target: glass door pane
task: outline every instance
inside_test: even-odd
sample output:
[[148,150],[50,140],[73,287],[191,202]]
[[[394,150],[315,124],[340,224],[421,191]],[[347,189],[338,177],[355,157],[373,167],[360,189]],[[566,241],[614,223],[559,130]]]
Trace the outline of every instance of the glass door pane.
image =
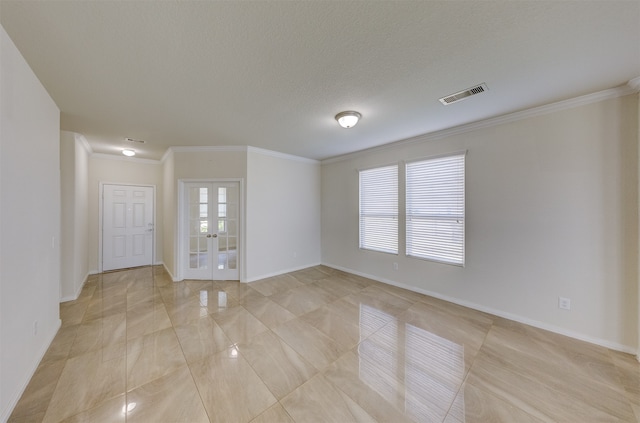
[[237,236],[238,194],[238,184],[230,184],[227,186],[218,186],[218,205],[217,209],[218,213],[217,219],[218,241],[217,270],[228,270],[237,269]]
[[210,261],[208,255],[208,240],[207,236],[209,229],[209,193],[210,189],[207,187],[192,187],[188,189],[189,212],[189,269],[208,269]]

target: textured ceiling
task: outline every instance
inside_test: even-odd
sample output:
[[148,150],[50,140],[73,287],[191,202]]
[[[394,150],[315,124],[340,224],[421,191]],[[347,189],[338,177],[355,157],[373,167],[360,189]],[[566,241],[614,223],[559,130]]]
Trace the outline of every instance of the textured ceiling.
[[[145,145],[134,145],[140,158],[159,159],[169,146],[248,145],[315,159],[327,158],[527,108],[619,86],[640,75],[640,1],[257,1],[17,1],[0,1],[0,22],[62,111],[61,129],[83,133],[95,152],[119,154],[126,137],[147,140]],[[490,91],[452,105],[442,106],[438,98],[484,82]],[[346,130],[339,127],[333,116],[343,110],[358,110],[364,117],[356,127]]]

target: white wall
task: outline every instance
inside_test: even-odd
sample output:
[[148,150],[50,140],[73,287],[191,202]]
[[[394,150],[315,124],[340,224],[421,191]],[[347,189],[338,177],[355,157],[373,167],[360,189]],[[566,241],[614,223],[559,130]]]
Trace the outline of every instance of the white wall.
[[[638,343],[638,95],[630,95],[437,139],[430,137],[322,163],[322,262],[328,265],[349,270],[477,308],[626,351],[635,351]],[[460,150],[468,150],[466,161],[466,267],[462,268],[394,255],[358,250],[358,169]],[[558,296],[572,298],[572,311],[558,310]],[[399,271],[393,271],[393,262],[399,263]]]
[[320,264],[320,166],[318,162],[274,153],[264,150],[249,148],[247,161],[246,252],[246,281],[252,281],[298,269]]
[[89,202],[88,181],[88,167],[89,153],[82,135],[62,130],[60,139],[61,145],[60,159],[61,163],[61,255],[62,259],[61,274],[61,301],[76,300],[89,273],[88,236],[89,232],[88,221],[88,206]]
[[[0,421],[6,421],[59,327],[60,265],[60,147],[59,110],[10,39],[4,29],[0,27],[0,268]],[[37,334],[33,329],[37,321]]]
[[[99,218],[100,183],[116,183],[138,185],[155,185],[155,206],[156,220],[155,225],[158,229],[163,227],[163,192],[162,188],[163,178],[163,168],[160,162],[148,161],[132,158],[92,154],[89,159],[89,242],[89,268],[92,273],[96,273],[99,269],[99,236],[101,229]],[[155,263],[162,262],[163,242],[163,230],[155,230]]]

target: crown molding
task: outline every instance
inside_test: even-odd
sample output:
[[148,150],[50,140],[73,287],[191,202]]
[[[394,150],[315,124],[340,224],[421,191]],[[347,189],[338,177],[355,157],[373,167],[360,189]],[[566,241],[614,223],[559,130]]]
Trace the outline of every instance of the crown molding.
[[210,152],[247,152],[247,146],[173,146],[168,148],[163,155],[159,162],[163,165],[167,159],[172,156],[177,152],[179,153]]
[[246,146],[173,146],[168,149],[175,153],[203,152],[246,152],[248,147]]
[[63,133],[67,133],[72,135],[75,141],[79,142],[86,152],[90,155],[94,154],[94,152],[90,145],[83,134],[71,131],[61,130],[60,129],[61,136],[62,134]]
[[602,101],[621,97],[635,93],[640,90],[640,76],[622,86],[553,103],[474,122],[398,141],[389,143],[383,145],[322,160],[321,164],[325,165],[342,161],[403,146],[440,139],[485,128],[514,122],[533,117],[540,116],[556,112]]
[[95,154],[92,148],[84,136],[80,134],[76,134],[76,140],[78,140],[88,154],[89,155]]
[[89,155],[95,154],[94,153],[94,152],[84,135],[77,133],[73,132],[76,141],[78,141],[88,154]]
[[163,162],[168,158],[169,154],[178,153],[209,152],[248,152],[289,160],[315,164],[319,164],[319,161],[302,157],[274,151],[250,146],[173,146],[168,148],[160,161]]
[[264,155],[282,159],[301,162],[311,164],[320,164],[320,161],[293,155],[255,147],[247,147],[248,152]]
[[165,150],[165,152],[161,158],[160,161],[161,164],[164,164],[167,159],[171,156],[173,156],[173,150],[170,148],[169,148]]
[[629,81],[628,81],[627,85],[632,88],[635,92],[640,92],[640,76],[639,76],[635,78],[634,78]]
[[167,149],[160,160],[135,158],[136,157],[126,157],[114,154],[115,155],[100,153],[92,153],[91,157],[102,159],[122,160],[150,164],[162,164],[171,156],[175,153],[191,153],[214,152],[248,152],[294,161],[302,162],[312,164],[320,164],[320,161],[274,151],[255,147],[245,146],[172,146]]
[[124,161],[128,162],[132,162],[142,164],[160,165],[161,161],[157,160],[132,157],[128,157],[119,155],[111,154],[98,153],[94,153],[89,156],[92,158],[107,160]]

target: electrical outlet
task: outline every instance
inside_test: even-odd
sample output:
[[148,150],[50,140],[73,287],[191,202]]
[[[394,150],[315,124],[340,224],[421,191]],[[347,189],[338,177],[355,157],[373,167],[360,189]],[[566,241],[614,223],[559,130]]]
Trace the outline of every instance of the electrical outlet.
[[393,262],[393,270],[397,271],[399,268],[398,264],[397,262]]
[[571,308],[571,300],[568,298],[562,297],[558,297],[558,307],[561,309],[566,310],[570,310]]
[[293,258],[297,258],[297,252],[293,252]]
[[34,336],[37,335],[38,331],[38,321],[34,321],[33,324],[33,332]]

